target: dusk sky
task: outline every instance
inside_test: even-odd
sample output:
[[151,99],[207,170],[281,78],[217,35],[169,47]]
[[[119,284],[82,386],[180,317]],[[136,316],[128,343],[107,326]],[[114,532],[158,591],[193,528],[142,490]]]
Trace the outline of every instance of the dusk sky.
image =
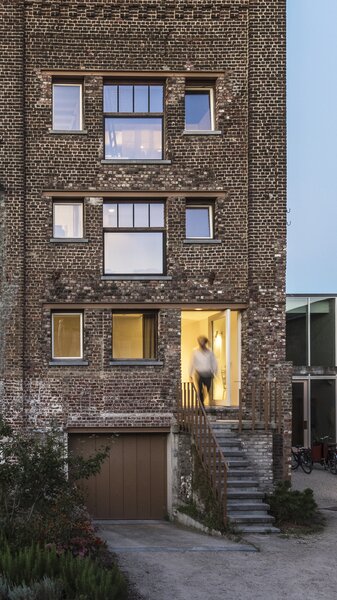
[[288,250],[287,293],[302,292],[337,293],[337,0],[287,0],[288,20],[288,172],[288,208],[292,210],[288,216]]

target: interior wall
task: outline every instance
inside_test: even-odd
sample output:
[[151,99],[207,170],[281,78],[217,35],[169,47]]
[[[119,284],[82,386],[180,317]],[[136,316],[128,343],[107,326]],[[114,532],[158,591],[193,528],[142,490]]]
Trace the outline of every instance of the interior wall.
[[204,317],[199,320],[189,320],[184,317],[184,313],[182,313],[181,330],[181,352],[182,382],[189,382],[189,371],[191,358],[193,350],[198,346],[197,341],[198,336],[202,335],[209,336],[208,325],[208,318]]

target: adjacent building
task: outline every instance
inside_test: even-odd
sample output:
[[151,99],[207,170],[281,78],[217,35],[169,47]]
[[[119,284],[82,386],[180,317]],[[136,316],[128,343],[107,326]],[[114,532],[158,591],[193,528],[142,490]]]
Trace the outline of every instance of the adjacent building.
[[[12,424],[42,431],[56,423],[70,448],[89,452],[109,434],[118,433],[111,458],[91,496],[92,513],[102,517],[157,518],[171,511],[179,485],[179,447],[175,413],[182,382],[188,381],[188,362],[198,334],[207,334],[220,366],[208,403],[223,419],[237,419],[239,404],[249,432],[254,383],[272,382],[280,386],[280,432],[274,435],[271,412],[267,424],[274,443],[269,456],[275,479],[288,475],[291,411],[290,372],[285,355],[285,251],[286,239],[285,98],[285,0],[232,0],[209,2],[202,0],[81,0],[19,0],[1,3],[0,71],[3,82],[0,90],[1,154],[0,222],[1,286],[0,325],[1,409]],[[264,447],[254,444],[256,461],[265,460]]]

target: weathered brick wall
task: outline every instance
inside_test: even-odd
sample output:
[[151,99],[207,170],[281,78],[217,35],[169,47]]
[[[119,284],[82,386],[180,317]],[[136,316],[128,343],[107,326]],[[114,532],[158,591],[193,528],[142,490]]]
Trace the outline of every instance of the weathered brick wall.
[[[244,390],[251,377],[281,376],[288,377],[284,368],[285,188],[284,38],[285,0],[232,0],[210,3],[200,0],[79,1],[19,0],[10,6],[3,2],[9,34],[1,43],[10,39],[14,76],[7,79],[13,86],[12,131],[8,133],[8,150],[12,136],[17,140],[6,185],[13,191],[6,198],[8,244],[18,252],[6,257],[9,277],[22,277],[25,260],[25,338],[17,320],[9,320],[8,357],[18,370],[25,343],[26,422],[43,426],[52,418],[63,425],[168,424],[180,375],[180,308],[166,308],[168,303],[248,303],[242,319],[242,371]],[[165,155],[171,165],[103,165],[102,91],[104,71],[172,71],[165,84]],[[171,281],[102,281],[102,192],[171,192],[166,201],[167,233],[167,271]],[[126,307],[129,302],[146,306],[153,301],[164,306],[159,315],[159,358],[164,363],[162,367],[110,367],[111,317],[109,308],[99,305],[113,303]],[[88,305],[84,315],[85,329],[84,352],[88,367],[50,367],[50,306]],[[84,82],[85,134],[59,135],[51,133],[51,72],[60,69],[81,72]],[[218,136],[184,136],[184,85],[190,71],[220,71],[216,84],[216,126],[223,134]],[[85,200],[87,244],[52,244],[52,196],[58,192],[81,192]],[[183,245],[185,191],[215,193],[215,235],[223,243],[215,245]],[[25,114],[21,113],[22,76],[25,76]],[[25,56],[21,48],[23,10],[25,14]],[[24,164],[22,152],[23,130],[25,134],[26,159]],[[290,410],[290,395],[285,394],[285,410]],[[22,203],[24,183],[26,187],[25,216]],[[15,388],[17,376],[8,376]],[[10,110],[4,100],[1,110]],[[22,252],[23,231],[26,253]],[[10,181],[16,176],[15,189]]]
[[255,469],[258,477],[261,490],[268,492],[272,489],[274,477],[273,470],[273,433],[270,431],[267,432],[260,430],[254,431],[242,431],[240,434],[240,438],[247,453],[249,462]]

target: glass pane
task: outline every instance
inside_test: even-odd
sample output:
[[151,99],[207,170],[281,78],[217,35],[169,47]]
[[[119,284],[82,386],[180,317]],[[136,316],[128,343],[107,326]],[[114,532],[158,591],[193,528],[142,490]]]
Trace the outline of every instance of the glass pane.
[[134,206],[134,220],[135,218],[134,225],[136,227],[149,227],[149,205],[147,204],[139,203],[135,203]]
[[132,275],[143,274],[163,274],[163,233],[157,232],[107,232],[105,235],[105,274],[128,274]]
[[310,300],[310,339],[311,361],[311,366],[335,367],[335,301],[331,298],[316,298]]
[[331,439],[327,441],[335,442],[336,437],[335,424],[335,380],[311,380],[311,439],[312,443],[320,441],[320,438],[327,436]]
[[104,88],[104,112],[117,112],[117,86],[115,85],[105,85]]
[[81,358],[81,314],[72,314],[53,314],[53,358]]
[[133,86],[127,85],[120,85],[119,88],[119,112],[133,112]]
[[103,226],[106,227],[117,227],[117,204],[109,203],[104,203],[103,208]]
[[149,90],[149,86],[145,85],[141,86],[140,85],[136,85],[135,87],[134,85],[134,100],[135,104],[134,111],[137,112],[149,112],[149,99],[148,94]]
[[304,445],[304,386],[302,382],[297,382],[292,384],[292,445]]
[[164,227],[164,204],[162,203],[152,203],[154,204],[150,204],[150,227]]
[[307,298],[294,298],[287,298],[286,331],[286,357],[288,361],[292,361],[295,366],[303,366],[307,365]]
[[186,130],[193,130],[197,131],[200,130],[207,131],[212,129],[210,99],[210,90],[205,91],[186,91],[185,96],[185,124]]
[[161,85],[152,86],[154,85],[150,86],[150,112],[163,112],[163,86]]
[[83,204],[74,204],[62,203],[58,204],[54,203],[54,212],[53,235],[56,238],[83,238]]
[[133,227],[133,204],[127,204],[121,203],[118,207],[118,226],[121,227]]
[[105,157],[108,159],[162,159],[162,118],[154,118],[150,117],[138,118],[128,118],[119,117],[115,118],[106,118],[105,123]]
[[196,207],[186,208],[186,238],[211,238],[210,217],[210,212],[209,207],[202,207],[198,208]]
[[113,327],[112,336],[113,340],[112,355],[114,359],[143,359],[143,321],[142,314],[120,314],[118,315],[113,315]]
[[81,85],[71,85],[53,84],[53,130],[81,130]]

